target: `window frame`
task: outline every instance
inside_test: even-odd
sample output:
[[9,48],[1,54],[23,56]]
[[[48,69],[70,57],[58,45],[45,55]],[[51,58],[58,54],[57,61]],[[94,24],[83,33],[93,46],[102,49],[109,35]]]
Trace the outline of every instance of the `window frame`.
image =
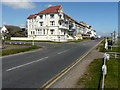
[[50,21],[50,26],[55,26],[55,21]]
[[[54,18],[55,15],[54,14],[50,14],[50,18]],[[53,16],[52,17],[52,15],[53,15]]]
[[43,22],[39,22],[40,26],[43,26]]
[[[43,15],[39,15],[40,19],[43,19]],[[42,17],[41,18],[41,16],[42,16]]]
[[52,36],[53,34],[54,36],[54,31],[56,30],[52,29],[50,31]]

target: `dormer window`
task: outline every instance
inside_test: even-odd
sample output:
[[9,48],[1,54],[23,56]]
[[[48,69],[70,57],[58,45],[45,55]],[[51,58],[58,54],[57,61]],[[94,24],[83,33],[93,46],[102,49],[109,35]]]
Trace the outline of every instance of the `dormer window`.
[[43,17],[43,15],[40,15],[40,19],[44,18]]
[[50,14],[50,18],[54,18],[54,14]]

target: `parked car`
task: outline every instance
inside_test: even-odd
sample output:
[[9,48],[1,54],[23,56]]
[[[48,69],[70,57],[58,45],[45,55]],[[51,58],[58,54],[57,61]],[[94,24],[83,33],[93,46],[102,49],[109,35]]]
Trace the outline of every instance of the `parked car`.
[[94,38],[92,35],[91,40],[95,40],[95,36]]

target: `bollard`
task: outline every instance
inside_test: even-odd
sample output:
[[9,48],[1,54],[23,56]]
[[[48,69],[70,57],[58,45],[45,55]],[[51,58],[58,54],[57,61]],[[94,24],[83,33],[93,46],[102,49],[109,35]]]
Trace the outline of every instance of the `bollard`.
[[105,47],[106,51],[108,48],[108,43],[106,38]]
[[106,54],[106,59],[109,60],[110,56],[110,54]]
[[110,55],[105,53],[104,56],[105,59],[109,60],[110,56]]
[[107,68],[105,64],[102,66],[102,68],[103,74],[106,75],[107,73]]
[[102,90],[104,89],[104,82],[105,76],[107,73],[107,68],[105,64],[102,66],[103,77],[102,86]]

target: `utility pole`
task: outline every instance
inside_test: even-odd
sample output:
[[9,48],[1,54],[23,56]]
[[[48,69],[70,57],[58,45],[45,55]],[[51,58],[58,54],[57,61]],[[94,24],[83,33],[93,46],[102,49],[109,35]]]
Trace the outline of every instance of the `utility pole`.
[[115,38],[116,40],[116,34],[115,29],[113,33],[114,37],[113,35],[114,39],[114,47],[115,45],[115,40],[116,42]]

